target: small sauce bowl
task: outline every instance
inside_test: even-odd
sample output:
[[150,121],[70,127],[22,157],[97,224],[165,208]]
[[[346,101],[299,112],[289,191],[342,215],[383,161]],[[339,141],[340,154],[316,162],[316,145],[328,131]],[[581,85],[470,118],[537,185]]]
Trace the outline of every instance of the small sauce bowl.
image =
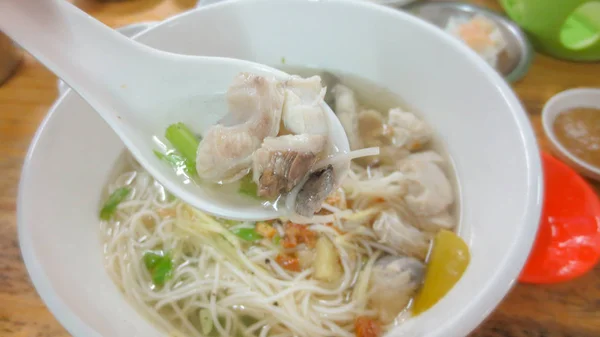
[[579,88],[564,91],[552,97],[545,105],[542,111],[542,123],[544,131],[550,142],[553,151],[559,158],[585,176],[595,180],[600,181],[600,167],[595,166],[579,158],[572,153],[559,141],[554,129],[554,124],[558,116],[562,113],[577,108],[586,108],[597,109],[600,115],[600,89],[590,88]]

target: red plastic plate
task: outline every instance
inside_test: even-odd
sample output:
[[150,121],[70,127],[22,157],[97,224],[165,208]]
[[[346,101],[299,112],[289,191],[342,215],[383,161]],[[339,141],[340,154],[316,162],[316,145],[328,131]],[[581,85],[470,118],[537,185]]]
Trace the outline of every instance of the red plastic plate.
[[540,227],[532,251],[519,279],[522,282],[543,284],[567,281],[582,275],[594,267],[600,258],[600,201],[595,191],[589,186],[587,182],[570,167],[546,153],[542,153],[545,185],[544,202]]

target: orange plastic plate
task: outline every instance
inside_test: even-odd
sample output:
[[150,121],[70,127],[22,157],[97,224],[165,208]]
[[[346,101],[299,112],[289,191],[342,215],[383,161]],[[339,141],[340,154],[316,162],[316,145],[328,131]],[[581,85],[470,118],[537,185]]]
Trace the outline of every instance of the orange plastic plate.
[[592,269],[600,259],[600,200],[595,192],[582,177],[567,165],[546,153],[542,153],[545,185],[544,204],[538,232],[532,251],[519,279],[522,282],[543,284],[567,281],[580,276]]

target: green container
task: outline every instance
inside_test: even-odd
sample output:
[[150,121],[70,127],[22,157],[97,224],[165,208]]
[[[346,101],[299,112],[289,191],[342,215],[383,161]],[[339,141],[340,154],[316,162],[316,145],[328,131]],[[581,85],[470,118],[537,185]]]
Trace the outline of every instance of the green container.
[[508,16],[520,26],[527,33],[534,48],[541,52],[557,58],[575,61],[600,61],[600,0],[500,0]]

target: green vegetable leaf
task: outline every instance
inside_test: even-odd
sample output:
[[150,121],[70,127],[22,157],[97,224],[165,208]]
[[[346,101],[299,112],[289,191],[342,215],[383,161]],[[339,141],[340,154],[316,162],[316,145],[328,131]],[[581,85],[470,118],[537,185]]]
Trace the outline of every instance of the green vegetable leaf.
[[171,259],[170,254],[163,254],[162,252],[158,252],[147,251],[143,257],[144,263],[151,275],[153,284],[157,286],[161,286],[172,277],[173,267],[173,263]]
[[146,252],[143,257],[144,263],[148,270],[149,270],[155,267],[160,261],[163,257],[162,254],[160,254],[152,252]]
[[195,134],[183,123],[178,123],[170,125],[167,129],[165,133],[165,137],[173,146],[177,151],[180,154],[189,162],[194,163],[196,159],[196,155],[197,149],[199,145],[199,140]]
[[272,238],[274,244],[277,245],[279,244],[281,240],[281,236],[278,234],[276,234],[273,238],[273,240]]
[[109,220],[112,216],[116,210],[118,205],[123,201],[124,201],[127,196],[130,192],[130,188],[122,187],[114,191],[109,197],[102,208],[99,215],[100,219],[105,220]]
[[240,221],[225,219],[219,218],[218,221],[220,222],[226,227],[232,226],[240,224]]
[[252,180],[252,176],[253,175],[249,174],[245,176],[240,180],[240,182],[239,193],[245,195],[258,199],[258,187],[256,183]]
[[256,232],[257,231],[253,228],[238,228],[231,230],[232,233],[244,240],[252,242],[255,241],[262,239],[262,236]]
[[167,153],[165,154],[158,151],[157,150],[153,150],[154,153],[158,158],[167,162],[174,166],[179,166],[185,162],[185,158],[175,153]]
[[196,175],[195,163],[188,160],[182,156],[176,153],[168,153],[164,154],[156,150],[153,150],[154,154],[160,159],[170,164],[175,170],[181,169],[188,175]]

